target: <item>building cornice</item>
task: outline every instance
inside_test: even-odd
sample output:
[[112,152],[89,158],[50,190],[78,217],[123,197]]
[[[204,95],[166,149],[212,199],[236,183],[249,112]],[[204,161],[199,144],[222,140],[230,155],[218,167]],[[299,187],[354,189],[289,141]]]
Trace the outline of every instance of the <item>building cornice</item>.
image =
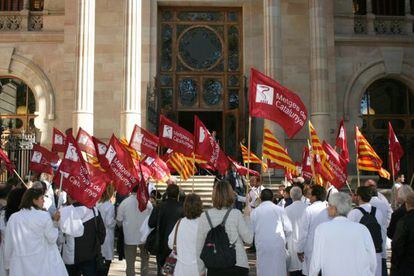
[[0,36],[0,43],[64,43],[64,31],[46,31],[44,32],[2,32]]

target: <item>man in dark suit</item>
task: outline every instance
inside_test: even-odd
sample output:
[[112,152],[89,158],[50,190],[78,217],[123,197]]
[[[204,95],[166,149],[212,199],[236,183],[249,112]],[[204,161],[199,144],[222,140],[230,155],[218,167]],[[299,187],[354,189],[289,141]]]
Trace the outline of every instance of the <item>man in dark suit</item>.
[[227,174],[226,179],[231,185],[236,195],[235,204],[235,208],[239,209],[241,212],[243,209],[243,207],[245,200],[246,183],[245,178],[238,173],[237,170],[236,165],[235,167],[232,163],[231,168],[231,169]]

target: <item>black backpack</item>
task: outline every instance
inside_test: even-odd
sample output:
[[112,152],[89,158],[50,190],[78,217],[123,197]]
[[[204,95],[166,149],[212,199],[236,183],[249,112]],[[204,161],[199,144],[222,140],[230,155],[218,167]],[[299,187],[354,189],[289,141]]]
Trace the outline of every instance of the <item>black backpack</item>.
[[235,245],[236,241],[232,244],[230,243],[229,238],[225,230],[225,223],[232,209],[230,207],[226,213],[221,224],[213,228],[212,223],[207,211],[205,213],[209,224],[211,228],[207,234],[203,248],[200,257],[204,263],[207,268],[226,268],[234,266],[236,263],[236,254]]
[[382,244],[383,240],[382,238],[381,227],[376,218],[375,219],[376,208],[372,206],[371,208],[371,212],[370,213],[366,212],[363,208],[359,207],[355,208],[359,210],[363,213],[362,219],[361,217],[360,223],[366,226],[368,229],[370,233],[373,240],[376,251],[376,253],[381,253],[382,251]]

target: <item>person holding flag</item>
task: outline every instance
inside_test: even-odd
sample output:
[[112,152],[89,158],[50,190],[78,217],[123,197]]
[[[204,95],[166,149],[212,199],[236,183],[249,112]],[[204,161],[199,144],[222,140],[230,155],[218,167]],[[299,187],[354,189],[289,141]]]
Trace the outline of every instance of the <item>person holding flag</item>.
[[389,122],[388,126],[389,130],[388,134],[389,150],[389,158],[390,170],[392,174],[392,178],[394,181],[392,188],[391,197],[391,206],[394,210],[398,208],[397,197],[398,190],[401,186],[404,181],[404,174],[399,173],[400,169],[400,160],[404,154],[404,151],[394,131],[390,122]]

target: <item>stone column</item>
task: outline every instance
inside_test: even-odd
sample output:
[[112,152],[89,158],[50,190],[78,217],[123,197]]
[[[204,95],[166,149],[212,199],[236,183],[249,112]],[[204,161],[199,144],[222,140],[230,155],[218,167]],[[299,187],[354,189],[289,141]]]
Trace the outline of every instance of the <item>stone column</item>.
[[73,128],[75,133],[79,127],[81,127],[92,135],[94,130],[93,126],[94,120],[93,112],[94,100],[94,64],[95,32],[95,0],[78,0],[77,33],[76,71],[75,104],[75,110],[73,113]]
[[125,73],[124,90],[122,102],[120,136],[129,139],[135,124],[141,126],[141,95],[142,91],[141,82],[141,62],[142,54],[141,37],[142,31],[141,27],[142,21],[142,2],[134,0],[126,0],[126,46]]
[[30,10],[30,0],[24,0],[23,3],[23,10]]
[[331,0],[309,0],[309,7],[310,29],[310,89],[311,101],[310,118],[318,133],[321,139],[328,140],[330,127],[329,124],[329,101],[328,62],[327,39],[326,12],[326,2]]
[[368,27],[367,33],[370,35],[375,35],[375,25],[374,27],[375,15],[373,14],[372,1],[373,0],[366,0],[367,20],[367,29]]

